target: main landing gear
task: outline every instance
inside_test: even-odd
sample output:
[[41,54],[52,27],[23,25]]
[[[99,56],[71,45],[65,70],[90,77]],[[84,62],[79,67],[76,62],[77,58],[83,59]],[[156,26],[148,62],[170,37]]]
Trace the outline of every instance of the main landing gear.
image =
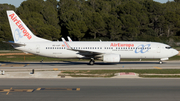
[[91,58],[89,62],[89,65],[94,65],[94,61],[95,63],[94,58]]
[[159,64],[163,64],[163,63],[160,59]]

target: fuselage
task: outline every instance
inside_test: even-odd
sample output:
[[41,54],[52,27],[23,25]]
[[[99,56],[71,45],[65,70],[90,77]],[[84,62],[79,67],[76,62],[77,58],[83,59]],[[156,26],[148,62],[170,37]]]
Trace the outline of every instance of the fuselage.
[[[162,43],[154,42],[146,42],[126,41],[113,41],[103,42],[95,41],[97,42],[83,41],[74,41],[72,42],[67,42],[71,47],[72,49],[83,50],[83,51],[98,52],[104,54],[109,54],[107,53],[114,54],[118,54],[122,57],[120,58],[132,58],[137,59],[135,58],[146,59],[167,59],[179,53],[178,52],[178,51],[172,48],[168,45]],[[51,42],[45,42],[41,43],[41,42],[36,43],[32,42],[28,43],[24,43],[27,45],[20,47],[15,47],[16,49],[35,54],[48,57],[59,58],[92,58],[101,57],[101,55],[98,55],[97,55],[94,57],[85,53],[88,55],[81,54],[77,51],[68,50],[61,41],[53,41]]]

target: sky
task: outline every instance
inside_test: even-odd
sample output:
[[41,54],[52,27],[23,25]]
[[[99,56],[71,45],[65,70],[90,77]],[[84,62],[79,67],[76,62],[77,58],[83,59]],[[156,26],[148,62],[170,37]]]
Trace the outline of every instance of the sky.
[[[16,7],[19,7],[20,5],[23,1],[27,1],[25,0],[0,0],[0,4],[4,4],[5,3],[13,5]],[[154,0],[155,1],[162,3],[166,3],[168,0]],[[175,1],[173,0],[169,0],[170,1]]]

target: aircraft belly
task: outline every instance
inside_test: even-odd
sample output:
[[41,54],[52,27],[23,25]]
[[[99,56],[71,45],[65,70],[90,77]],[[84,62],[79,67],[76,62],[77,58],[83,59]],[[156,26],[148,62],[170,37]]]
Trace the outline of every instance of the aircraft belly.
[[145,53],[141,53],[127,52],[119,52],[117,53],[121,55],[121,58],[136,58],[134,59],[138,58],[136,59],[142,58],[146,59],[147,57],[147,59],[160,58],[160,54],[158,53],[153,53],[149,52]]

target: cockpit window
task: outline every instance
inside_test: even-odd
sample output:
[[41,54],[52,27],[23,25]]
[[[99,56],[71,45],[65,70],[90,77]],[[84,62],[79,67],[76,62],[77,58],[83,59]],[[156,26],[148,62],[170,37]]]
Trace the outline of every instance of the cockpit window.
[[167,49],[171,49],[173,47],[164,47]]

